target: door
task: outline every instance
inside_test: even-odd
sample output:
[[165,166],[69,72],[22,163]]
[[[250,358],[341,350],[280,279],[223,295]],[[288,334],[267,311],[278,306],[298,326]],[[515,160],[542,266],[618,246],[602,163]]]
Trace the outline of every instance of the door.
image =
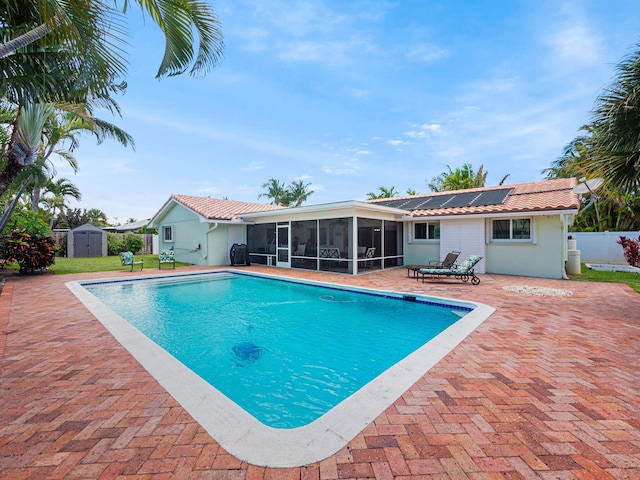
[[102,232],[93,231],[89,231],[88,240],[88,246],[87,257],[102,257],[102,242],[103,236]]
[[[475,219],[443,220],[440,225],[441,229],[441,238],[440,242],[441,254],[441,260],[451,251],[460,251],[461,253],[457,261],[458,265],[471,255],[475,255],[486,256],[485,245],[485,230],[484,219]],[[485,260],[484,258],[475,266],[475,272],[479,274],[485,273]]]
[[74,254],[73,254],[75,258],[86,258],[88,255],[89,242],[88,235],[88,231],[79,231],[73,233],[74,239]]
[[289,240],[290,234],[290,227],[288,223],[286,224],[279,224],[276,231],[277,233],[276,243],[277,247],[276,252],[276,266],[290,268],[290,244]]

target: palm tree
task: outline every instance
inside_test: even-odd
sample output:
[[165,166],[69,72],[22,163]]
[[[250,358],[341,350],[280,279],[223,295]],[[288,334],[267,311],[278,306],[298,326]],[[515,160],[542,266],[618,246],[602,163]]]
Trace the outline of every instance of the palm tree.
[[106,213],[99,209],[94,208],[89,210],[85,213],[89,219],[89,223],[95,226],[99,227],[103,227],[108,225],[108,219]]
[[288,206],[287,197],[288,193],[286,187],[285,189],[285,184],[274,178],[271,178],[265,183],[261,185],[261,188],[267,189],[267,191],[259,195],[259,198],[264,197],[271,199],[270,204],[275,205],[279,205]]
[[598,99],[588,130],[591,134],[592,150],[589,160],[585,166],[592,176],[604,178],[606,183],[615,189],[632,193],[640,190],[640,43],[636,51],[623,60],[617,67],[618,76]]
[[386,198],[390,198],[398,195],[396,191],[395,192],[395,187],[386,188],[386,187],[381,186],[378,187],[379,193],[371,192],[367,193],[367,199],[372,200]]
[[287,188],[287,202],[287,206],[291,206],[296,207],[300,206],[303,202],[308,201],[309,196],[314,192],[309,190],[310,183],[305,184],[301,179],[291,183]]
[[[90,118],[93,107],[99,106],[119,114],[119,109],[112,96],[123,91],[127,86],[115,80],[126,73],[124,56],[126,31],[123,26],[123,13],[116,9],[116,3],[99,0],[80,0],[72,2],[63,2],[59,0],[24,0],[18,7],[11,3],[0,4],[0,12],[4,43],[0,44],[0,69],[4,74],[0,80],[0,98],[18,107],[10,142],[3,152],[4,161],[0,177],[0,195],[7,190],[20,171],[35,160],[43,126],[52,113],[51,102],[65,102],[81,106]],[[205,73],[217,63],[222,50],[223,43],[218,20],[206,4],[196,0],[137,0],[141,7],[160,28],[166,39],[165,53],[156,77],[181,74],[187,70],[193,75]],[[130,2],[123,0],[122,9],[125,13]],[[194,43],[198,48],[197,55],[194,50]]]
[[[592,208],[582,209],[576,217],[572,226],[572,231],[632,231],[640,229],[640,195],[631,191],[625,191],[610,183],[606,183],[598,189],[597,198]],[[589,178],[592,174],[590,169],[596,149],[593,144],[594,138],[592,126],[588,125],[582,128],[587,134],[576,137],[564,150],[562,156],[555,160],[550,167],[542,171],[546,179],[565,178],[574,177],[580,179]],[[591,196],[587,195],[582,198],[583,207],[591,202]]]
[[[443,173],[437,177],[434,177],[428,185],[432,192],[438,192],[460,190],[474,188],[481,188],[486,186],[486,179],[488,174],[485,170],[482,164],[476,173],[471,164],[467,163],[461,168],[456,168],[455,172],[450,166],[447,166],[448,171]],[[498,184],[502,185],[509,175],[507,173]]]
[[[83,112],[76,109],[72,111],[57,111],[55,115],[50,116],[44,128],[43,135],[43,143],[41,147],[41,156],[48,161],[53,154],[65,160],[76,173],[78,164],[72,152],[79,146],[79,135],[87,131],[93,133],[99,144],[107,138],[116,140],[124,146],[135,148],[134,138],[125,131],[106,121],[88,116]],[[36,183],[32,189],[32,209],[37,212],[41,187]],[[52,169],[51,180],[55,175],[55,169]]]
[[[55,181],[50,181],[44,186],[43,199],[43,203],[48,206],[50,219],[48,224],[52,228],[57,219],[57,213],[62,214],[66,210],[67,206],[66,202],[67,198],[72,198],[79,201],[81,198],[81,194],[78,187],[65,178],[60,178]],[[51,194],[51,196],[47,196],[47,194]]]
[[[93,62],[111,64],[117,70],[123,69],[122,47],[126,45],[122,14],[126,13],[131,2],[123,0],[121,12],[117,9],[118,2],[106,2],[102,0],[85,0],[70,2],[63,2],[59,0],[45,0],[41,2],[26,0],[17,11],[4,4],[3,19],[10,19],[5,37],[9,39],[0,45],[0,58],[7,58],[43,39],[55,39],[57,46],[68,45],[81,55],[86,53]],[[160,28],[166,39],[164,55],[156,77],[181,74],[188,69],[191,75],[203,74],[216,65],[222,52],[223,42],[218,19],[207,4],[198,0],[136,0],[138,4]],[[92,67],[94,64],[84,64],[83,68]],[[198,48],[197,55],[194,50],[194,43]]]

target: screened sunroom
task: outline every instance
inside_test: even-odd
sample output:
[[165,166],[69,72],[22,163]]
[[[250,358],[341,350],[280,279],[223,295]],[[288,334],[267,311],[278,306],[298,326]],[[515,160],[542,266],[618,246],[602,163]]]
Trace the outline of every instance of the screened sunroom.
[[346,202],[339,204],[332,204],[309,207],[299,207],[286,210],[243,215],[244,222],[251,222],[247,226],[247,245],[251,263],[283,267],[354,274],[403,265],[403,229],[400,220],[401,212],[395,209],[375,208],[361,202]]

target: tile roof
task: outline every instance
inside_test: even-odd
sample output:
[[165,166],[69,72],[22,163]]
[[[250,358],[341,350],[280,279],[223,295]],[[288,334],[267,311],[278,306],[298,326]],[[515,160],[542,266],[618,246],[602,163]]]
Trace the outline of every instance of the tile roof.
[[[431,217],[440,216],[501,213],[565,210],[579,209],[580,205],[579,195],[572,192],[572,188],[577,185],[577,180],[573,178],[558,179],[509,185],[471,189],[401,197],[393,197],[394,199],[426,197],[438,195],[449,195],[453,193],[477,191],[481,192],[508,188],[511,189],[504,202],[492,205],[485,205],[415,210],[408,213],[415,217]],[[389,199],[369,200],[370,203],[379,203]]]
[[212,220],[231,220],[238,217],[242,214],[249,213],[280,209],[285,207],[273,205],[227,200],[176,194],[173,194],[170,199],[174,200],[206,218]]

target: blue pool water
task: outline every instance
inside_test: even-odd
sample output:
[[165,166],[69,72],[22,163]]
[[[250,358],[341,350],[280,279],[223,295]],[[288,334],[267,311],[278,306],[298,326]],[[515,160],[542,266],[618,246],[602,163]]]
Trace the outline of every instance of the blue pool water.
[[293,428],[311,423],[381,373],[423,345],[472,310],[460,305],[434,305],[409,297],[405,299],[245,275],[224,273],[178,280],[148,280],[87,284],[83,286],[119,315],[205,380],[264,424],[278,428]]

